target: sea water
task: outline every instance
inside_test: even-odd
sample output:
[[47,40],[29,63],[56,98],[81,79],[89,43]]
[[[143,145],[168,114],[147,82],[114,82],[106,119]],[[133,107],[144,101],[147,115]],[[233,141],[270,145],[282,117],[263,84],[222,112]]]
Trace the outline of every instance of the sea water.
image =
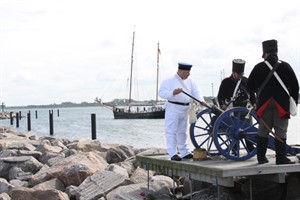
[[91,115],[96,114],[96,137],[101,143],[108,144],[118,144],[131,145],[137,148],[156,147],[165,147],[164,128],[164,119],[114,119],[113,114],[111,110],[103,107],[72,107],[70,108],[61,108],[47,109],[43,108],[33,109],[5,109],[6,112],[20,112],[23,117],[19,122],[19,128],[16,128],[16,120],[14,119],[13,125],[10,125],[10,120],[0,120],[0,124],[4,126],[10,127],[19,132],[27,132],[28,128],[27,123],[27,113],[30,112],[31,120],[31,132],[39,136],[50,136],[49,115],[49,111],[53,112],[53,137],[59,138],[63,138],[71,140],[80,139],[92,139],[91,122]]
[[[15,118],[13,125],[10,125],[10,119],[0,120],[0,125],[10,127],[16,131],[26,133],[28,128],[27,124],[27,113],[30,112],[31,120],[31,131],[38,136],[50,136],[49,115],[49,111],[53,112],[53,137],[59,138],[63,138],[71,140],[80,139],[92,139],[91,128],[91,115],[96,114],[96,136],[99,141],[104,144],[116,144],[131,145],[137,148],[145,148],[152,147],[165,148],[164,119],[114,119],[112,111],[103,107],[73,107],[71,108],[62,108],[48,109],[44,108],[32,109],[5,109],[6,112],[20,112],[23,117],[19,122],[19,126],[17,129]],[[290,118],[288,132],[288,144],[300,144],[300,120],[299,105],[298,107],[298,115]],[[191,150],[195,149],[189,137],[189,133],[187,130],[187,141],[188,145]]]

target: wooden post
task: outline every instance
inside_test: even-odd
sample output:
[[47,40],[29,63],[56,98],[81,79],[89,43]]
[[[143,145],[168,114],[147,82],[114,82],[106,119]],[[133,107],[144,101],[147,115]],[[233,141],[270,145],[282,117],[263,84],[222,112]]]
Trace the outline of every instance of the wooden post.
[[54,134],[53,121],[53,109],[51,113],[51,111],[49,111],[49,121],[50,131],[50,135],[53,135]]
[[36,120],[38,118],[38,114],[36,109],[35,111],[35,116]]
[[27,127],[28,129],[26,130],[31,131],[31,117],[30,110],[27,114]]
[[16,126],[18,129],[19,125],[19,113],[17,111],[16,116]]
[[92,140],[96,139],[96,114],[91,114],[91,126]]
[[10,125],[13,125],[13,120],[14,122],[13,116],[13,112],[10,112]]

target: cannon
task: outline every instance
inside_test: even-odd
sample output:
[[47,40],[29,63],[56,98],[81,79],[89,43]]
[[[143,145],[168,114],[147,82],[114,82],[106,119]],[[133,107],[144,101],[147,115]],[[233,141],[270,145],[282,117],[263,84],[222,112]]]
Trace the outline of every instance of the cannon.
[[[195,123],[191,124],[189,129],[190,137],[192,143],[196,149],[206,149],[208,155],[211,156],[222,155],[229,159],[237,161],[244,161],[256,155],[257,151],[256,146],[257,146],[256,137],[258,130],[259,120],[256,114],[252,109],[252,106],[242,107],[234,107],[225,111],[221,110],[215,103],[213,106],[209,106],[197,114],[197,120]],[[288,155],[295,155],[300,153],[300,149],[295,146],[286,145],[286,151]],[[268,147],[270,149],[275,150],[275,142],[276,138],[271,135],[269,136]],[[190,97],[199,102],[200,101],[189,95]]]

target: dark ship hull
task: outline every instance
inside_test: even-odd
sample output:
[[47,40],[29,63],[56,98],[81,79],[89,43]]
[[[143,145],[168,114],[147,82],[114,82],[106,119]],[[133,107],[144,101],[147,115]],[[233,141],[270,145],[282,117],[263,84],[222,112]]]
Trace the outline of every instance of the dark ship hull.
[[165,114],[165,110],[159,110],[148,112],[128,112],[121,109],[122,110],[115,109],[114,111],[113,109],[114,118],[117,119],[164,119]]

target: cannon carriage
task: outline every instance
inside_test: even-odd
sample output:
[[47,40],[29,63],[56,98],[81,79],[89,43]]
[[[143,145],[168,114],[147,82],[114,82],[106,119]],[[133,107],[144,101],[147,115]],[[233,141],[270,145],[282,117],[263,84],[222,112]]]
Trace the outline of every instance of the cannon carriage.
[[[257,151],[256,146],[257,146],[256,137],[258,130],[259,120],[256,114],[252,109],[252,106],[242,107],[236,107],[223,111],[216,104],[203,110],[197,114],[197,121],[190,125],[190,138],[193,144],[196,149],[206,149],[208,156],[221,155],[231,160],[240,161],[246,160],[256,155]],[[286,151],[288,155],[295,155],[300,153],[300,149],[295,146],[286,145]],[[275,150],[275,142],[276,138],[271,135],[269,136],[268,147],[270,149]]]

